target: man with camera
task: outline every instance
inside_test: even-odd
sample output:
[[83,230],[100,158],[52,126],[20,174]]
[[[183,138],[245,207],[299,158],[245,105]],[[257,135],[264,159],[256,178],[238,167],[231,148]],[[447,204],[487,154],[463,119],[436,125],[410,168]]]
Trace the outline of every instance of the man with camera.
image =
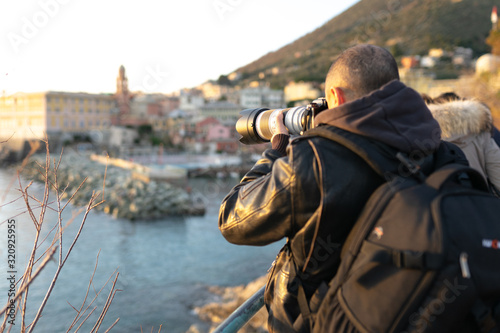
[[[219,227],[223,235],[229,242],[245,245],[265,245],[287,237],[287,241],[270,270],[265,296],[265,303],[269,313],[268,328],[270,332],[307,331],[308,312],[315,309],[314,294],[326,286],[335,274],[339,264],[341,247],[368,198],[376,188],[387,180],[380,176],[360,157],[345,146],[321,136],[315,136],[305,133],[290,140],[281,112],[276,112],[272,149],[265,150],[261,158],[223,200],[219,215]],[[398,150],[414,157],[424,172],[428,173],[435,167],[432,155],[440,145],[440,129],[418,92],[400,83],[397,63],[391,54],[381,47],[363,44],[346,49],[333,63],[326,77],[325,96],[329,109],[317,113],[314,118],[314,127],[323,127],[344,136],[357,138],[386,161],[395,175],[400,171],[400,162],[394,157]],[[449,161],[456,158],[450,151]]]

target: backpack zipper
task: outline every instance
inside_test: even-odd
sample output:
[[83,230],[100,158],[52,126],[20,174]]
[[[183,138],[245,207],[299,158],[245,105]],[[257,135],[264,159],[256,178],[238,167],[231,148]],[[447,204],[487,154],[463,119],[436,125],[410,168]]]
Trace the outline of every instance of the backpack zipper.
[[463,278],[471,278],[470,271],[468,263],[468,255],[466,252],[462,252],[460,255],[460,259],[459,260]]

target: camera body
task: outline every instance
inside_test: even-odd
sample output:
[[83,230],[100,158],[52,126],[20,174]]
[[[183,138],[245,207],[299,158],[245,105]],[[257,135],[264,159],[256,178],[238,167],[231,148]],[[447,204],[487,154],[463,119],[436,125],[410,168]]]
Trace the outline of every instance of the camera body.
[[320,112],[328,108],[326,99],[323,97],[315,100],[306,106],[301,106],[283,109],[271,109],[265,108],[247,109],[240,111],[240,117],[236,124],[236,130],[242,137],[238,140],[245,144],[255,144],[269,142],[273,135],[276,127],[274,123],[276,114],[283,110],[283,118],[285,126],[291,135],[300,135],[305,131],[314,127],[314,117]]

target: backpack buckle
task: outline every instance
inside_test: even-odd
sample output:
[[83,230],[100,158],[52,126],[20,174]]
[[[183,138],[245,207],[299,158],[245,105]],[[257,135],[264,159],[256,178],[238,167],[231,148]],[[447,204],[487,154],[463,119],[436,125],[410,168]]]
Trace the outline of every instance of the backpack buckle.
[[404,251],[393,251],[393,262],[395,266],[399,268],[422,269],[425,267],[425,262],[424,252],[420,251],[402,250]]
[[421,182],[424,182],[426,177],[425,176],[423,172],[421,171],[420,166],[419,166],[412,161],[402,153],[398,152],[395,157],[407,168],[411,175],[412,175],[418,180]]

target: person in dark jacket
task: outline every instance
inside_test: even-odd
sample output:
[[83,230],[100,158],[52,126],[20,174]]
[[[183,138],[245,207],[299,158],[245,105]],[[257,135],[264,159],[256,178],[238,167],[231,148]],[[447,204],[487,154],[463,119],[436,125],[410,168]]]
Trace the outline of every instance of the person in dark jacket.
[[493,125],[492,132],[492,136],[496,143],[496,144],[500,146],[500,131],[494,126]]
[[[287,238],[287,242],[270,270],[265,295],[265,303],[269,314],[268,325],[269,332],[292,332],[304,329],[299,303],[299,299],[309,301],[317,289],[323,287],[332,279],[339,265],[340,248],[367,200],[374,190],[386,181],[355,153],[342,145],[323,137],[299,136],[290,140],[286,129],[282,122],[282,115],[278,115],[276,133],[271,140],[272,148],[265,151],[261,158],[223,200],[219,214],[219,230],[230,243],[245,245],[265,245]],[[330,109],[320,112],[315,118],[315,125],[364,138],[369,146],[393,166],[391,172],[397,174],[402,170],[394,154],[399,151],[406,153],[428,173],[436,166],[433,155],[441,144],[440,129],[420,95],[399,81],[398,67],[392,55],[384,48],[365,44],[355,46],[344,51],[331,66],[325,82],[325,96]],[[457,152],[449,152],[448,160],[465,159],[457,147]]]

